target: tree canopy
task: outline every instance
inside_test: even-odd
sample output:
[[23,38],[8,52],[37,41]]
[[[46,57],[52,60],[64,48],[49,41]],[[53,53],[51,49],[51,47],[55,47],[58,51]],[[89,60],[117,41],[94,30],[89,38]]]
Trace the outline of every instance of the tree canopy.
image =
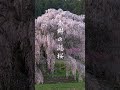
[[82,14],[86,13],[85,12],[85,0],[35,0],[35,17],[40,16],[43,14],[44,14],[45,10],[49,9],[50,8],[59,9],[60,8],[64,10],[66,10],[79,15]]

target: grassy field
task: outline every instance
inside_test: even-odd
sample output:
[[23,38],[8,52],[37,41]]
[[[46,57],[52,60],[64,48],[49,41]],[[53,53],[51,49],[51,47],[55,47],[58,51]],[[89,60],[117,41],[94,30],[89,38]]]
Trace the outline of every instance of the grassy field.
[[61,83],[57,84],[59,83],[55,84],[40,84],[35,86],[35,90],[85,90],[85,83],[81,81],[82,82],[76,83]]
[[[66,79],[66,71],[64,62],[61,60],[60,61],[56,61],[54,74],[50,74],[49,72],[45,78],[46,78],[45,84],[38,84],[35,86],[35,90],[85,90],[85,82],[83,81],[80,82],[76,81],[70,77],[69,79]],[[47,84],[48,83],[50,84]]]

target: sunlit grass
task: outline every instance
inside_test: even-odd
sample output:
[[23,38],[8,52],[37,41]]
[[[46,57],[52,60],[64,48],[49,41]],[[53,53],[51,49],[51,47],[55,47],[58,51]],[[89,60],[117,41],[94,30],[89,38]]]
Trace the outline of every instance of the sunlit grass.
[[39,84],[35,86],[35,90],[85,90],[85,83],[82,81],[78,83],[64,83],[50,84]]

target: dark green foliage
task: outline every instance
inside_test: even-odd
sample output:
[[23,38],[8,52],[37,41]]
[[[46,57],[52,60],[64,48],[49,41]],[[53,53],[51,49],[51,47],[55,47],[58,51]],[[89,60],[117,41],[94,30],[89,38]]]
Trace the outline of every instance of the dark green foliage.
[[35,0],[35,15],[36,17],[41,15],[44,14],[45,10],[50,9],[48,8],[53,8],[57,9],[61,8],[61,9],[70,11],[71,12],[79,15],[80,14],[84,14],[85,12],[85,0]]

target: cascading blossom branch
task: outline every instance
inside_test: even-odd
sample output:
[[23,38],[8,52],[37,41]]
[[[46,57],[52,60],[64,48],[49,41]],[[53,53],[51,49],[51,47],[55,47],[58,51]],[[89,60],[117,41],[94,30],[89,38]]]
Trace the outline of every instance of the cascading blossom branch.
[[[85,22],[84,24],[85,15],[77,15],[72,13],[68,11],[64,11],[61,9],[56,10],[54,9],[49,9],[41,16],[40,16],[36,19],[35,20],[35,61],[37,65],[35,65],[38,71],[41,72],[37,66],[41,61],[42,60],[41,57],[45,55],[41,55],[42,52],[40,52],[42,46],[43,47],[45,48],[46,58],[48,68],[52,74],[54,71],[54,66],[56,58],[55,54],[54,53],[57,49],[58,42],[57,41],[57,30],[62,27],[64,30],[63,36],[64,38],[63,44],[67,43],[68,41],[64,41],[67,39],[72,41],[69,42],[70,43],[70,47],[68,49],[68,46],[64,46],[66,54],[65,56],[66,60],[65,63],[70,66],[69,69],[71,68],[72,71],[74,76],[76,75],[76,71],[78,71],[81,75],[81,71],[83,72],[85,70],[81,70],[79,69],[82,67],[84,69],[84,65],[79,64],[81,59],[83,61],[85,61]],[[36,71],[37,74],[36,79],[37,79],[38,76],[42,78],[38,78],[40,80],[36,80],[36,82],[37,83],[43,83],[43,75],[40,73],[39,75]],[[71,56],[71,54],[77,54],[80,58],[80,60],[78,60]],[[72,36],[73,37],[77,38],[77,43],[75,42],[76,40],[71,40]],[[67,67],[66,71],[68,69]],[[62,21],[62,25],[61,23]]]

